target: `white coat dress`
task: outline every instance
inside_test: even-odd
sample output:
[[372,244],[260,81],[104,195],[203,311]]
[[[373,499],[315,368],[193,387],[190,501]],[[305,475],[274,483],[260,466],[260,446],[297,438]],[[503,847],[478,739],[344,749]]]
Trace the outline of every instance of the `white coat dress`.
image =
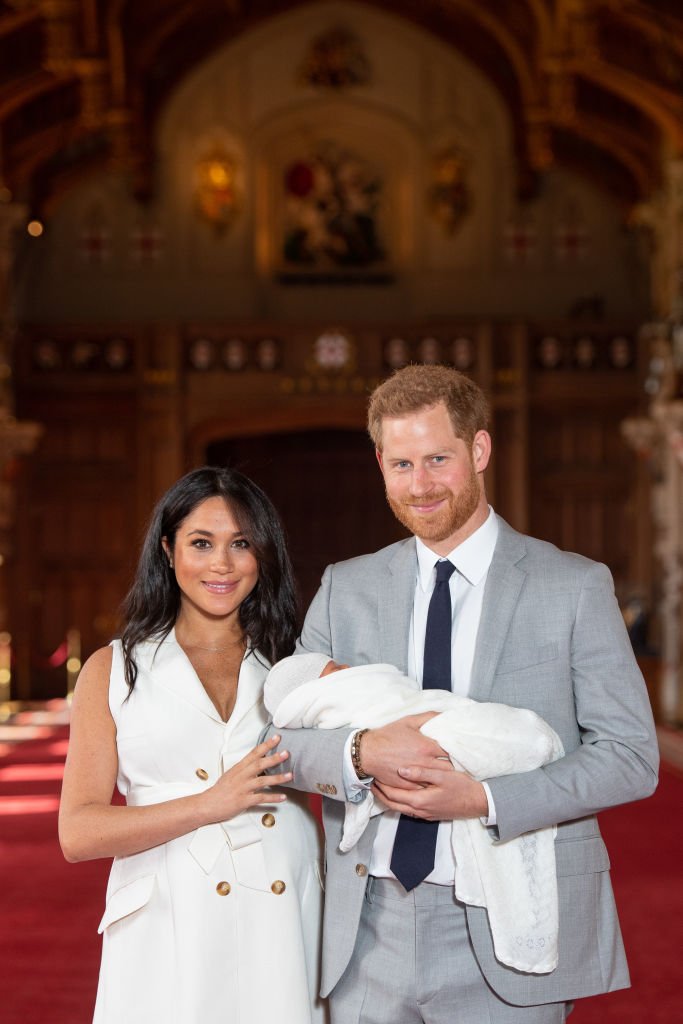
[[[224,823],[209,825],[143,852],[114,860],[107,890],[106,909],[99,928],[104,937],[94,1024],[259,1024],[272,1018],[280,1024],[324,1024],[326,1011],[317,999],[322,908],[320,831],[303,795],[290,790],[285,803],[253,808]],[[108,702],[117,727],[118,787],[128,805],[147,805],[203,791],[255,746],[268,718],[261,697],[268,667],[249,651],[241,666],[235,707],[228,722],[223,722],[172,631],[162,643],[147,642],[136,648],[137,682],[128,701],[120,642],[115,640]]]

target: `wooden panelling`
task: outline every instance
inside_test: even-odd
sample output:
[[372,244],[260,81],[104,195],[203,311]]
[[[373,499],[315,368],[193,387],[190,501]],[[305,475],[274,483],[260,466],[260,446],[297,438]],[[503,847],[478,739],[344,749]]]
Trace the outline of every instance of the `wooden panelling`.
[[[389,511],[365,425],[366,396],[388,372],[392,340],[400,339],[411,360],[437,348],[443,360],[456,359],[456,339],[467,339],[473,359],[467,368],[492,397],[494,456],[486,481],[492,505],[517,528],[608,563],[620,594],[635,588],[647,594],[652,588],[646,476],[620,438],[620,421],[642,405],[642,358],[624,325],[591,327],[595,359],[581,370],[576,357],[589,329],[572,326],[444,322],[412,325],[384,324],[349,328],[349,360],[343,365],[325,366],[316,361],[316,344],[325,325],[242,324],[130,327],[114,336],[103,326],[31,329],[19,349],[16,380],[17,416],[44,424],[44,436],[35,456],[25,464],[18,485],[19,512],[14,556],[9,569],[14,599],[11,615],[16,657],[14,697],[47,697],[64,692],[65,670],[43,666],[71,628],[80,630],[84,656],[110,639],[117,627],[117,610],[131,580],[145,523],[157,498],[183,471],[210,460],[239,466],[264,487],[283,516],[305,608],[327,563],[381,547],[405,534]],[[226,342],[242,332],[246,356],[244,370],[232,370],[224,355]],[[624,366],[613,364],[611,341],[618,330],[634,348]],[[277,366],[260,362],[264,338],[277,340]],[[213,345],[210,365],[200,368],[196,345],[203,337]],[[87,342],[88,364],[78,363],[79,339]]]

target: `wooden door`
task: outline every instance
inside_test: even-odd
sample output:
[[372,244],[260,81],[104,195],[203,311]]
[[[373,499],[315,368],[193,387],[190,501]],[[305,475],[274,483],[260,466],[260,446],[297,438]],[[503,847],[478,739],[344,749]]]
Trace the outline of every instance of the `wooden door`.
[[608,564],[613,573],[618,590],[626,592],[633,583],[633,575],[636,499],[634,459],[620,433],[619,424],[631,411],[626,403],[620,404],[606,399],[602,406],[584,405],[545,407],[532,412],[530,435],[531,533],[566,550],[577,552]]

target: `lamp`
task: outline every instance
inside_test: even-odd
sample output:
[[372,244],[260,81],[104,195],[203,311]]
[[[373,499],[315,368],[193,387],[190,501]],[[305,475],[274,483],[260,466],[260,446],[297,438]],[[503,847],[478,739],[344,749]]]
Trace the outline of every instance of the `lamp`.
[[234,220],[239,208],[239,198],[236,183],[236,168],[233,160],[221,149],[215,148],[198,162],[195,169],[195,206],[200,217],[213,226],[217,233],[221,234],[228,229]]

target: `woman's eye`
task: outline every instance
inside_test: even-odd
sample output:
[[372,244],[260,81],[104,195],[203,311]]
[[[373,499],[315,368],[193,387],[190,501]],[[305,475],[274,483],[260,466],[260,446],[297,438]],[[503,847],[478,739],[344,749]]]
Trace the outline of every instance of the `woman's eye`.
[[234,540],[232,546],[238,549],[249,549],[250,545],[249,541],[245,538],[241,538]]
[[209,541],[203,538],[198,538],[192,541],[192,546],[194,547],[203,550],[210,546]]

